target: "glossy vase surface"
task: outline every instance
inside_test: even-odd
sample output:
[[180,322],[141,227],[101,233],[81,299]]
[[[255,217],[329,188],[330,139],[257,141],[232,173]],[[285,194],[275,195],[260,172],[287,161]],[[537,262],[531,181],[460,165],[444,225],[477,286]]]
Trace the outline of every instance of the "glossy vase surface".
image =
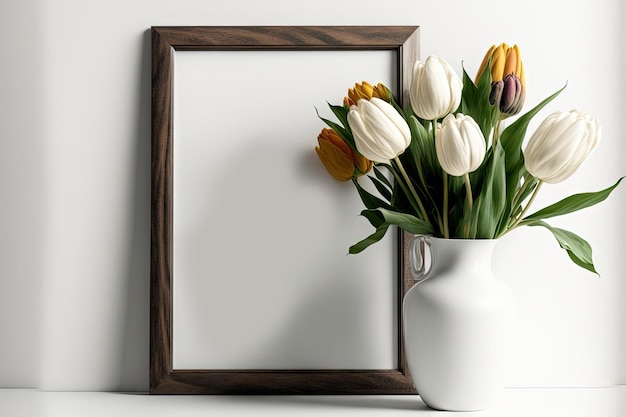
[[409,290],[403,299],[403,324],[405,349],[409,371],[419,395],[427,406],[435,409],[453,411],[474,411],[489,408],[497,399],[503,390],[505,362],[509,347],[513,299],[508,288],[494,276],[491,264],[496,240],[443,239],[417,235],[411,242],[409,252],[414,279],[423,279]]

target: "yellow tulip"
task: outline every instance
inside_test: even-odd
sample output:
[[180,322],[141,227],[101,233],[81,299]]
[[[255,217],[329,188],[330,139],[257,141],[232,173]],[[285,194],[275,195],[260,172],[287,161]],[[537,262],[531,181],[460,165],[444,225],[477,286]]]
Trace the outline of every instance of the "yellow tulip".
[[525,88],[525,82],[523,64],[520,55],[519,47],[515,45],[511,47],[504,43],[497,46],[493,45],[486,54],[477,73],[475,82],[477,83],[491,59],[491,68],[492,82],[500,81],[510,74],[515,74],[522,82]]
[[359,99],[364,99],[369,100],[372,98],[379,98],[389,102],[391,97],[391,92],[384,84],[380,83],[374,86],[364,80],[362,83],[355,83],[355,87],[348,90],[348,96],[344,97],[344,104],[348,106],[356,105]]
[[497,105],[499,109],[504,117],[514,115],[520,112],[525,100],[526,83],[523,64],[520,55],[518,45],[508,46],[505,42],[497,46],[493,45],[486,53],[477,73],[475,81],[476,85],[490,63],[492,86],[489,100],[492,105]]
[[348,181],[354,176],[360,176],[370,171],[372,167],[373,162],[359,155],[332,129],[324,128],[318,136],[318,145],[315,149],[318,156],[332,177],[339,181]]

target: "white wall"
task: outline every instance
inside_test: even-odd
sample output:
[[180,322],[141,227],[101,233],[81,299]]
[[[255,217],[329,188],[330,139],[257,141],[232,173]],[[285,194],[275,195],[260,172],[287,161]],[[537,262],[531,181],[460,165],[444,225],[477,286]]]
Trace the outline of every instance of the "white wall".
[[45,152],[44,115],[45,107],[41,94],[44,84],[42,30],[42,13],[38,3],[29,2],[14,2],[8,13],[6,2],[0,5],[0,25],[3,37],[14,41],[4,43],[3,52],[0,56],[0,70],[2,86],[0,90],[0,141],[2,148],[0,155],[0,193],[2,200],[0,223],[0,307],[0,385],[31,386],[36,383],[38,368],[40,337],[40,285],[44,276],[44,260],[45,246],[44,237],[46,186],[45,181],[46,159]]
[[[536,207],[575,192],[600,189],[624,174],[621,120],[625,111],[623,7],[618,0],[528,1],[509,9],[500,1],[330,1],[303,2],[236,0],[227,2],[192,0],[81,1],[77,0],[12,0],[0,4],[0,31],[3,41],[0,100],[0,180],[3,205],[0,220],[0,386],[36,386],[56,390],[147,390],[148,336],[150,42],[146,32],[153,25],[293,25],[309,24],[420,25],[422,57],[435,53],[461,69],[461,60],[472,75],[487,48],[495,42],[519,43],[526,64],[529,107],[568,82],[567,90],[545,111],[581,107],[602,120],[604,139],[597,151],[567,183],[545,187]],[[552,222],[583,235],[592,245],[601,279],[575,268],[545,231],[532,229],[520,230],[503,239],[497,250],[496,273],[514,289],[519,313],[517,354],[511,358],[510,386],[603,386],[626,381],[626,366],[623,360],[625,311],[619,304],[625,295],[623,251],[625,226],[619,215],[626,196],[622,186],[606,204]]]
[[[626,350],[626,331],[623,330],[626,325],[626,303],[621,302],[620,327],[621,340],[619,345],[622,353]],[[619,2],[621,10],[618,14],[620,23],[620,30],[616,39],[626,39],[626,28],[623,26],[626,21],[626,6],[623,2]],[[626,76],[618,77],[621,81],[619,89],[622,93],[620,100],[620,106],[622,115],[626,109]],[[622,75],[626,70],[626,42],[621,42],[622,47],[621,52],[618,48],[620,58],[619,61],[618,70]],[[621,353],[619,365],[620,383],[626,384],[626,355]],[[626,292],[626,280],[621,280],[621,291],[617,292],[623,297]],[[622,221],[621,226],[616,232],[626,235],[626,222]],[[622,192],[621,206],[623,207],[626,203],[626,195]],[[622,145],[621,150],[623,156],[626,145]]]

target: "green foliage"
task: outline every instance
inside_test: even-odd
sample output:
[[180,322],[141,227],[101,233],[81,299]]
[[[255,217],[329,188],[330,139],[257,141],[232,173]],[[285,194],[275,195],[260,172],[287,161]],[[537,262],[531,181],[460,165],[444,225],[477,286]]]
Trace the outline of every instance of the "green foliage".
[[542,226],[549,230],[557,240],[561,248],[565,250],[572,261],[576,264],[593,273],[597,273],[592,260],[592,249],[588,242],[571,232],[563,229],[553,227],[543,221],[535,220],[535,221],[527,223],[530,226]]
[[[489,99],[492,87],[490,70],[485,70],[476,85],[463,69],[461,103],[457,111],[470,116],[477,122],[485,139],[486,155],[480,167],[465,177],[452,177],[443,171],[438,159],[435,143],[435,132],[438,127],[437,121],[425,121],[416,116],[410,108],[403,110],[392,97],[391,103],[407,122],[411,132],[411,142],[404,152],[388,163],[377,163],[368,177],[378,195],[365,190],[354,177],[353,182],[366,209],[360,212],[375,229],[373,233],[350,247],[349,253],[358,253],[382,239],[390,227],[398,227],[410,233],[455,238],[496,239],[520,226],[540,226],[549,230],[574,263],[587,270],[596,273],[590,245],[583,239],[572,232],[550,226],[544,220],[586,208],[604,201],[619,184],[622,178],[611,186],[600,191],[573,195],[529,215],[525,215],[543,182],[529,174],[525,167],[522,147],[530,123],[537,114],[563,91],[565,86],[548,97],[501,130],[506,115],[501,114],[497,107],[490,104]],[[348,107],[328,104],[339,123],[319,117],[333,129],[358,153],[347,119]],[[380,169],[385,168],[393,177],[393,182]]]
[[477,85],[472,81],[465,70],[463,68],[463,86],[461,108],[462,113],[470,116],[477,122],[481,129],[486,140],[488,140],[495,125],[500,115],[498,108],[490,104],[489,100],[489,96],[491,89],[491,75],[490,66],[482,73]]
[[506,205],[506,178],[504,160],[504,151],[498,142],[485,159],[483,166],[477,170],[478,175],[476,177],[478,189],[478,193],[473,210],[471,211],[470,232],[469,236],[473,238],[495,238],[499,222]]
[[605,200],[620,183],[624,177],[621,177],[616,183],[609,187],[600,191],[576,194],[568,197],[560,201],[542,209],[526,217],[521,221],[520,225],[529,224],[529,225],[539,220],[550,218],[567,214],[595,205]]
[[349,254],[356,254],[361,252],[371,245],[379,241],[383,238],[387,231],[390,225],[386,224],[387,225],[381,225],[376,227],[376,231],[372,234],[366,238],[360,241],[353,245],[349,249]]
[[350,247],[349,252],[351,254],[359,253],[372,244],[381,240],[390,226],[397,226],[410,233],[417,234],[431,234],[433,230],[431,225],[423,220],[409,214],[399,212],[382,208],[365,210],[360,213],[367,218],[376,229],[374,233],[361,241]]
[[381,207],[391,209],[393,208],[388,201],[385,201],[378,197],[370,193],[366,190],[358,183],[357,179],[353,177],[352,180],[363,203],[366,208],[371,209],[375,209]]
[[318,116],[325,124],[336,132],[355,152],[358,152],[351,132],[347,120],[347,111],[345,108],[329,104],[329,106],[333,112],[342,124],[337,124],[337,123],[327,119],[320,116],[318,111]]
[[[507,228],[510,224],[509,219],[514,217],[522,211],[521,204],[537,185],[536,181],[532,184],[526,186],[519,198],[514,197],[520,193],[521,181],[527,174],[524,164],[522,146],[529,124],[535,115],[564,90],[565,86],[545,99],[528,112],[521,116],[513,123],[503,130],[500,140],[505,154],[506,192],[506,206],[500,223],[496,235],[499,236],[506,232]],[[527,180],[532,181],[532,179],[526,178]]]

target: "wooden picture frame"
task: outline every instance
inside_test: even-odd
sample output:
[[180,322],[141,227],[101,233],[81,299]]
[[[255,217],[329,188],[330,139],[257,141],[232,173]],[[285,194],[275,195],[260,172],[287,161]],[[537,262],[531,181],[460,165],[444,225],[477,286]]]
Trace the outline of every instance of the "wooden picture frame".
[[175,51],[215,51],[284,50],[290,51],[347,50],[382,50],[394,52],[396,57],[398,99],[403,103],[408,103],[409,74],[418,55],[419,37],[418,28],[413,26],[273,26],[269,27],[152,27],[152,140],[151,187],[150,360],[149,393],[155,394],[415,394],[406,366],[402,344],[401,302],[404,295],[413,283],[407,268],[405,257],[407,237],[398,232],[398,253],[397,336],[397,369],[267,370],[173,369],[172,295],[173,281],[173,170],[172,166],[173,134],[173,76]]

